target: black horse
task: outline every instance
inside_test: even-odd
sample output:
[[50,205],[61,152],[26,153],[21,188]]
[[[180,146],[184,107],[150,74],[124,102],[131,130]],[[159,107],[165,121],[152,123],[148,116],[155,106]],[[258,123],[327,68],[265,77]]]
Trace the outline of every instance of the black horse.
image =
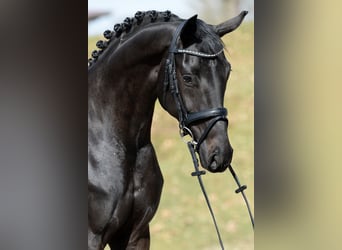
[[186,21],[168,12],[149,11],[143,12],[138,11],[133,18],[126,18],[124,22],[114,26],[114,31],[105,31],[104,35],[107,40],[97,42],[97,46],[100,50],[94,51],[89,61],[88,78],[88,200],[88,249],[103,249],[107,243],[113,249],[149,249],[149,223],[157,210],[163,184],[163,179],[151,140],[151,125],[155,102],[157,98],[165,110],[178,119],[182,134],[190,134],[193,138],[202,166],[212,172],[223,172],[230,164],[233,152],[227,136],[227,111],[223,106],[224,93],[230,70],[230,66],[223,53],[224,48],[220,37],[234,30],[239,26],[247,12],[243,11],[237,16],[218,25],[209,25],[194,16]]

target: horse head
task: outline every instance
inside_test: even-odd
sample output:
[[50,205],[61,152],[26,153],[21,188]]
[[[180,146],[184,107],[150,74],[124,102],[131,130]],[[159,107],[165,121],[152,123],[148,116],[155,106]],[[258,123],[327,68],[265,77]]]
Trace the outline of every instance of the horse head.
[[223,107],[224,103],[224,94],[231,67],[223,52],[224,47],[220,37],[236,29],[241,23],[247,12],[243,11],[237,16],[227,21],[217,25],[209,25],[200,20],[196,16],[184,21],[179,25],[174,33],[164,64],[165,70],[163,74],[164,87],[162,93],[159,94],[159,100],[163,107],[173,116],[178,119],[182,135],[188,134],[192,137],[203,167],[211,172],[222,172],[230,165],[233,155],[233,150],[227,132],[228,125],[227,110]]

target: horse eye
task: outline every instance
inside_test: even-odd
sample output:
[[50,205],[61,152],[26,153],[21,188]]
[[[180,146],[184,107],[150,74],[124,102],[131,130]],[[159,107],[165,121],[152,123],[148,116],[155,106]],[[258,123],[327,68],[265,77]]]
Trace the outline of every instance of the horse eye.
[[191,75],[183,75],[183,79],[185,83],[191,83],[192,82],[192,78]]

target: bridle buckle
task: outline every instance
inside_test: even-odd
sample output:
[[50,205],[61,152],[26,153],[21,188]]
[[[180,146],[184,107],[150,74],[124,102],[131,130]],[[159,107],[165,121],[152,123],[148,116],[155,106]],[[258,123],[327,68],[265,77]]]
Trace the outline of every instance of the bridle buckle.
[[[196,151],[197,144],[198,144],[195,140],[192,132],[188,127],[184,126],[182,128],[181,126],[179,132],[181,139],[182,137],[183,142],[187,144],[190,142]],[[190,138],[189,137],[187,141],[187,136],[191,137]]]

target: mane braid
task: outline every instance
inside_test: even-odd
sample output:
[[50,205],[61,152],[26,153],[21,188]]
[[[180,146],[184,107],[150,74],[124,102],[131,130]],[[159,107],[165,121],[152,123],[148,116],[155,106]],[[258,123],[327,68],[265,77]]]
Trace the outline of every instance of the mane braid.
[[128,17],[124,19],[123,23],[114,25],[113,30],[108,30],[104,31],[103,35],[106,40],[105,41],[101,40],[97,41],[96,46],[99,50],[94,50],[91,54],[91,58],[88,59],[88,67],[92,66],[103,52],[107,48],[111,42],[117,38],[119,38],[124,34],[126,34],[133,30],[135,27],[139,26],[144,23],[151,23],[159,21],[160,22],[166,22],[170,21],[171,17],[178,17],[170,12],[169,10],[162,12],[158,12],[153,10],[144,12],[140,11],[136,12],[133,18]]

